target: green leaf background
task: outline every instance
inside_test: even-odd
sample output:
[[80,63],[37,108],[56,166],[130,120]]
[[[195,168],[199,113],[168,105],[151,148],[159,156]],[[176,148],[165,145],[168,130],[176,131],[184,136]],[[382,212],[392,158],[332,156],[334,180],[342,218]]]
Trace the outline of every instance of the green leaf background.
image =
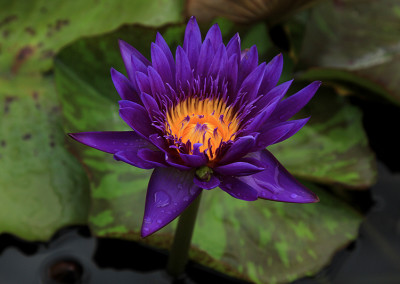
[[[157,30],[161,32],[173,50],[182,42],[185,24],[183,1],[138,1],[91,2],[0,1],[0,76],[0,233],[10,233],[27,240],[47,240],[59,229],[67,225],[89,224],[93,234],[100,237],[112,237],[132,240],[167,249],[171,243],[175,221],[149,238],[140,239],[139,232],[143,215],[146,188],[151,171],[142,170],[114,160],[112,156],[79,144],[64,135],[68,132],[113,130],[129,130],[118,115],[117,102],[119,98],[112,84],[109,73],[111,67],[124,72],[117,41],[121,38],[130,43],[149,58],[149,48]],[[343,66],[335,68],[324,59],[337,57],[338,62],[347,55],[348,47],[340,37],[344,35],[330,21],[331,17],[341,17],[356,27],[355,37],[377,47],[391,45],[394,37],[377,34],[369,41],[363,37],[362,26],[347,10],[357,5],[356,1],[346,0],[341,11],[330,1],[313,7],[310,18],[307,11],[300,16],[303,25],[286,25],[290,43],[296,50],[284,53],[285,67],[282,80],[289,80],[295,75],[297,84],[288,92],[292,94],[311,80],[322,78],[328,82],[298,117],[312,117],[306,127],[292,138],[270,149],[285,166],[320,197],[321,203],[304,205],[263,201],[247,202],[236,200],[217,188],[203,195],[190,255],[195,261],[227,274],[258,283],[285,282],[316,273],[329,262],[335,252],[356,238],[362,216],[347,203],[334,195],[329,186],[365,190],[376,181],[375,159],[362,126],[362,112],[344,97],[337,95],[338,86],[354,85],[397,102],[396,83],[397,73],[392,70],[396,52],[372,74],[377,63],[371,63],[366,71]],[[225,41],[239,31],[244,49],[257,44],[261,61],[267,61],[280,51],[269,37],[268,27],[262,22],[246,25],[239,25],[223,19],[218,19]],[[375,6],[367,1],[370,17],[384,12],[372,11]],[[335,48],[321,48],[329,44],[340,48],[340,52],[332,53]],[[364,56],[363,51],[353,50],[355,56]],[[317,47],[312,45],[313,39],[321,41]],[[211,25],[202,24],[205,33]],[[390,35],[394,28],[388,26],[386,31]],[[319,56],[309,56],[310,49]]]

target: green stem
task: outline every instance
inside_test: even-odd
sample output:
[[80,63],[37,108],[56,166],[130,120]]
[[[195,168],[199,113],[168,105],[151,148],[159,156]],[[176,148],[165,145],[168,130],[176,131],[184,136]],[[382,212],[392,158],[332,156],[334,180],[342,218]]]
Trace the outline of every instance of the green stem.
[[175,279],[182,275],[184,272],[188,259],[189,250],[192,236],[195,224],[198,209],[200,204],[201,194],[200,194],[179,217],[178,225],[175,234],[169,257],[167,267],[167,273]]

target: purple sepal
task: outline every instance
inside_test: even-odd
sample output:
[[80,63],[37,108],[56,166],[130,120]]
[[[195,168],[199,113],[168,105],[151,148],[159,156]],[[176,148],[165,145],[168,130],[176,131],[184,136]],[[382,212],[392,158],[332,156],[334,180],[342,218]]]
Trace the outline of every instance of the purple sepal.
[[115,87],[118,93],[123,100],[129,100],[137,103],[141,103],[139,96],[134,88],[132,84],[124,75],[117,71],[113,68],[111,68],[111,77]]
[[229,176],[225,177],[224,176],[219,187],[226,192],[235,198],[247,201],[254,201],[258,199],[258,191],[244,182],[237,178]]
[[170,167],[168,168],[156,168],[153,172],[149,182],[146,198],[145,211],[141,231],[141,236],[145,237],[155,232],[165,226],[172,221],[178,216],[195,200],[202,190],[202,189],[193,183],[194,171],[180,171]]
[[161,152],[157,152],[147,149],[142,149],[134,151],[121,151],[114,154],[114,159],[118,161],[122,161],[131,165],[144,169],[152,169],[158,167],[166,167],[163,160],[164,154]]
[[266,150],[262,150],[262,151],[251,154],[253,158],[258,159],[263,164],[266,169],[259,173],[250,176],[240,177],[239,179],[250,186],[256,189],[260,198],[276,201],[290,202],[295,203],[311,203],[320,201],[316,195],[301,184],[284,168],[270,152]]
[[141,137],[133,131],[107,131],[105,132],[91,132],[71,133],[67,134],[72,138],[81,143],[96,149],[109,153],[113,154],[120,151],[127,150],[131,150],[143,148],[154,147],[151,143]]
[[219,186],[220,184],[220,180],[216,177],[214,175],[212,176],[211,177],[209,181],[204,181],[200,180],[195,174],[194,178],[194,182],[195,184],[203,189],[209,190]]
[[213,168],[214,171],[222,175],[233,176],[243,176],[250,175],[263,171],[264,169],[263,167],[259,167],[255,165],[245,162],[235,162],[233,163]]

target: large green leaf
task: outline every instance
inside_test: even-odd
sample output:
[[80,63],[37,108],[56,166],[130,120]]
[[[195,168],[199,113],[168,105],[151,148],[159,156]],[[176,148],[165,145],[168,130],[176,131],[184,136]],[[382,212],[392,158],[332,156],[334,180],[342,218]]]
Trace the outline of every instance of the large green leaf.
[[331,0],[322,3],[314,8],[307,26],[303,47],[300,58],[303,65],[320,68],[311,70],[305,76],[323,79],[327,78],[341,82],[355,83],[380,94],[400,105],[400,75],[398,68],[400,61],[400,49],[399,45],[400,31],[400,17],[398,1],[394,0],[387,0],[377,1],[371,0],[363,1],[351,0],[335,1]]
[[146,26],[160,26],[168,23],[180,21],[182,5],[180,0],[154,0],[150,1],[134,0],[121,0],[101,2],[96,0],[82,1],[45,1],[41,0],[29,1],[20,0],[14,1],[0,0],[0,35],[3,39],[0,45],[0,74],[4,72],[29,72],[49,69],[52,64],[52,59],[61,47],[83,36],[88,36],[111,31],[125,23],[139,23]]
[[[323,190],[316,188],[310,184],[311,188],[317,192],[322,200],[320,204],[303,205],[276,203],[266,201],[248,202],[237,200],[218,189],[204,193],[193,241],[191,257],[200,263],[231,275],[256,282],[279,282],[291,280],[316,272],[328,262],[336,250],[355,238],[361,216],[343,202]],[[99,38],[80,40],[62,51],[56,61],[56,81],[57,89],[61,97],[65,119],[64,126],[67,132],[113,130],[129,129],[118,116],[117,105],[117,95],[113,88],[108,72],[110,66],[115,66],[122,71],[122,65],[115,42],[118,38],[126,39],[146,55],[153,32],[144,28],[126,27],[118,32]],[[71,147],[85,165],[91,179],[91,189],[92,203],[90,218],[91,227],[95,235],[136,240],[140,240],[139,233],[143,215],[146,190],[150,171],[141,170],[123,163],[114,161],[112,156],[71,141]],[[161,247],[168,248],[171,242],[175,221],[159,232],[142,241]],[[170,27],[165,33],[168,42],[175,44],[182,36],[183,27]],[[330,126],[333,130],[337,128],[335,117]]]
[[64,135],[60,122],[60,108],[56,100],[54,85],[51,78],[34,77],[30,76],[11,79],[6,81],[0,79],[0,169],[0,233],[11,233],[28,240],[46,240],[52,236],[54,232],[64,226],[87,223],[89,199],[89,185],[87,177],[78,161],[64,148]]

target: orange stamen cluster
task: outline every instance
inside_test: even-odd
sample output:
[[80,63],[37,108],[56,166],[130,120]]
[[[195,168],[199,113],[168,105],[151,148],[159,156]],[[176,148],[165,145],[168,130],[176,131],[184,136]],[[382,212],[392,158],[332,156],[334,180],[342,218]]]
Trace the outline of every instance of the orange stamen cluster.
[[[208,148],[207,155],[211,159],[216,158],[212,155],[222,142],[226,142],[235,138],[235,134],[238,130],[239,126],[239,122],[236,115],[231,108],[227,106],[222,100],[214,99],[207,99],[201,100],[197,98],[189,98],[170,109],[167,116],[167,123],[166,128],[170,135],[174,136],[183,143],[190,141],[192,145],[196,143],[200,143],[204,144],[200,148],[201,153]],[[191,148],[189,154],[193,154]]]

